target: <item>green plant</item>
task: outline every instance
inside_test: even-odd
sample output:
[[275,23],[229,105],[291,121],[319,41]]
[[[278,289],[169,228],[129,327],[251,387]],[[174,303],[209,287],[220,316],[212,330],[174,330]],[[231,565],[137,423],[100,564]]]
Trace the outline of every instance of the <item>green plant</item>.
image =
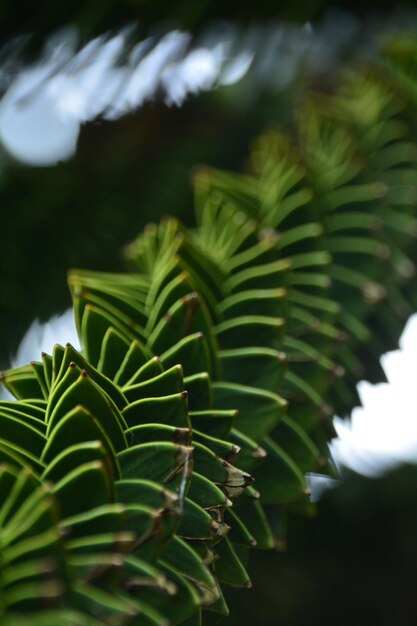
[[240,175],[205,169],[196,174],[196,228],[187,230],[172,217],[149,227],[125,250],[131,273],[111,274],[74,270],[68,276],[83,353],[62,345],[30,365],[5,372],[2,380],[18,401],[0,403],[0,590],[1,624],[125,624],[200,623],[203,608],[227,615],[221,584],[250,586],[246,560],[251,546],[265,549],[283,546],[288,515],[312,512],[304,476],[306,471],[330,472],[326,441],[332,436],[332,410],[348,411],[356,401],[354,384],[368,369],[376,377],[378,356],[394,345],[417,299],[410,288],[415,270],[414,242],[417,236],[413,168],[417,155],[404,98],[414,97],[416,47],[413,39],[390,42],[384,66],[350,71],[331,94],[310,96],[297,108],[292,139],[276,129],[261,136],[253,145],[250,174]]

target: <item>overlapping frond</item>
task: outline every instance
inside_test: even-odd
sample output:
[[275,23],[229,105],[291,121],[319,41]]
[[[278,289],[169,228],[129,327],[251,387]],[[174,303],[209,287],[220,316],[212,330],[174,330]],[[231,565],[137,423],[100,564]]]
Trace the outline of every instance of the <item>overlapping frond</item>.
[[417,237],[415,167],[417,152],[405,103],[414,102],[417,48],[411,40],[388,44],[385,61],[378,68],[356,69],[342,77],[333,93],[309,95],[295,111],[293,135],[276,130],[265,133],[253,144],[250,173],[243,175],[202,168],[195,177],[196,228],[186,229],[173,217],[151,226],[125,249],[131,272],[118,274],[72,270],[69,281],[82,351],[58,345],[38,362],[5,372],[2,379],[17,401],[0,403],[0,624],[46,626],[51,625],[200,624],[203,608],[228,614],[221,585],[250,586],[247,562],[249,549],[283,546],[288,513],[311,511],[304,474],[312,470],[330,471],[327,449],[334,409],[347,412],[355,402],[354,385],[368,366],[377,378],[379,355],[395,345],[404,321],[417,303],[411,287],[417,261],[414,246]]

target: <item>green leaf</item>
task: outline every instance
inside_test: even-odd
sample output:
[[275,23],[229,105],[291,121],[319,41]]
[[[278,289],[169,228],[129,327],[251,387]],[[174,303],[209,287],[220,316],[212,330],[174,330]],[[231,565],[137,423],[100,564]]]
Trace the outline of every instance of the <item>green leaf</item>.
[[52,427],[48,442],[44,449],[42,456],[42,461],[46,463],[50,463],[66,450],[77,445],[96,441],[100,443],[106,451],[106,455],[111,458],[115,456],[115,450],[113,447],[113,443],[98,420],[82,406],[78,405],[57,421],[56,425]]
[[193,448],[167,442],[155,442],[146,444],[136,445],[117,454],[120,465],[123,478],[139,478],[156,481],[167,485],[168,488],[175,491],[178,489],[180,494],[186,487],[190,478],[192,467],[192,460]]
[[240,519],[256,542],[256,548],[261,549],[272,549],[274,546],[274,539],[267,516],[259,501],[255,500],[241,504],[239,501],[236,512]]
[[187,401],[188,395],[186,391],[182,392],[169,396],[154,398],[144,398],[131,403],[124,409],[122,413],[128,427],[132,427],[150,422],[165,424],[181,428],[189,428],[188,411],[188,405]]
[[26,450],[35,457],[41,456],[46,440],[45,436],[36,428],[31,425],[27,420],[23,421],[2,411],[0,407],[0,438],[9,442]]
[[136,384],[130,384],[123,388],[124,394],[129,402],[132,403],[145,397],[152,398],[171,395],[178,394],[183,390],[184,386],[181,365],[176,365],[152,378]]
[[186,296],[172,306],[156,326],[149,338],[148,343],[155,354],[160,355],[189,335],[193,335],[201,331],[206,339],[210,358],[210,366],[209,373],[217,370],[216,353],[217,348],[214,337],[211,332],[211,324],[208,312],[201,299],[195,292]]
[[204,605],[209,605],[218,599],[217,587],[214,579],[208,569],[202,562],[198,555],[194,552],[190,546],[178,537],[174,537],[165,548],[163,556],[163,562],[178,571],[189,582],[195,586],[200,596],[201,603]]
[[216,562],[215,569],[219,580],[230,585],[248,588],[252,586],[249,576],[246,570],[239,559],[231,543],[227,538],[216,546],[216,552],[218,556],[218,560]]
[[133,340],[114,378],[114,383],[120,386],[124,386],[137,372],[142,366],[146,365],[150,358],[150,357],[142,344],[137,340]]
[[267,457],[255,472],[255,483],[256,489],[260,491],[263,503],[268,504],[282,504],[290,502],[306,494],[306,485],[303,473],[299,470],[297,466],[283,449],[270,438],[266,436],[262,441],[262,445],[267,454]]
[[210,372],[210,359],[208,349],[207,342],[202,332],[197,332],[184,338],[170,348],[160,356],[161,362],[166,369],[178,363],[182,365],[184,372],[184,376],[189,376],[197,372]]
[[281,346],[284,333],[285,323],[283,319],[257,315],[250,315],[233,318],[217,325],[215,330],[220,345],[222,349],[227,349],[251,346],[255,341],[257,346],[263,346],[268,348],[277,349]]
[[235,424],[240,431],[255,441],[259,441],[274,428],[283,416],[287,403],[280,396],[268,391],[234,383],[216,382],[212,384],[215,405],[230,409],[234,408],[239,411]]
[[113,500],[112,485],[101,461],[94,461],[79,466],[70,472],[53,486],[52,492],[58,499],[60,506],[61,512],[64,517],[70,517],[78,514],[106,504]]
[[[77,440],[78,433],[71,427],[77,422],[69,421],[63,432],[64,436],[62,440],[55,439],[55,437],[51,437],[51,447],[56,445],[56,449],[50,451],[51,459],[42,475],[43,480],[57,482],[64,477],[75,468],[86,463],[97,461],[106,466],[109,473],[118,478],[120,474],[120,469],[114,452],[99,426],[90,416],[86,416],[93,422],[91,434],[94,436],[95,431],[99,436],[98,439],[90,441]],[[74,437],[76,442],[75,444],[69,446],[70,437],[66,438],[65,432]],[[81,431],[85,428],[84,419],[82,416]],[[61,421],[57,428],[63,427],[63,421]],[[75,412],[79,412],[76,408]]]
[[49,435],[56,426],[66,415],[77,407],[83,407],[83,411],[80,416],[86,412],[90,413],[99,422],[101,427],[110,439],[115,449],[120,450],[125,448],[127,444],[123,431],[123,427],[126,427],[126,423],[116,406],[112,401],[88,375],[84,369],[77,378],[64,392],[49,415],[47,413],[47,421],[48,425],[47,434]]
[[1,373],[0,380],[9,392],[13,394],[17,399],[32,398],[44,398],[42,389],[34,373],[31,365],[28,365],[17,368],[11,369]]
[[220,351],[220,357],[224,380],[248,386],[249,385],[270,391],[277,392],[280,386],[286,367],[286,358],[283,353],[269,348],[257,347],[246,347]]
[[137,368],[132,376],[126,383],[122,388],[128,388],[131,386],[153,378],[163,373],[164,369],[159,358],[160,357],[153,357],[144,364]]
[[[92,366],[82,355],[69,344],[66,344],[59,372],[57,375],[57,380],[60,380],[65,374],[71,363],[75,363],[80,370],[86,371],[88,375],[113,401],[117,407],[121,410],[127,403],[126,399],[120,389],[115,385],[104,375],[97,369]],[[106,336],[116,337],[115,332],[112,328],[108,330],[113,332],[110,336],[106,332]],[[124,354],[125,354],[128,346],[128,342],[124,342]]]

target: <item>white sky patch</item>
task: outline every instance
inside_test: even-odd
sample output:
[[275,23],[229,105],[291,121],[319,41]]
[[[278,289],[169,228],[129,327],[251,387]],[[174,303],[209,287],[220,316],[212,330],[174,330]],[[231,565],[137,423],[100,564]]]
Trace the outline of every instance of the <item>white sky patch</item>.
[[55,97],[46,88],[38,88],[26,101],[26,95],[28,83],[33,83],[41,80],[44,74],[42,70],[29,70],[19,77],[6,94],[0,104],[0,137],[4,145],[13,157],[23,162],[41,165],[51,165],[63,160],[71,158],[75,152],[80,126],[79,120],[66,116],[61,116]]
[[354,409],[350,420],[343,420],[337,417],[334,421],[338,437],[331,442],[330,451],[339,470],[343,473],[343,467],[349,468],[364,476],[375,477],[383,474],[402,463],[417,463],[417,315],[411,317],[406,326],[400,341],[400,350],[387,353],[380,358],[389,383],[372,384],[363,381],[357,385],[362,406]]
[[310,494],[310,501],[314,503],[319,501],[324,493],[329,489],[331,489],[340,484],[339,480],[326,475],[319,474],[313,473],[307,473],[305,477]]
[[254,59],[254,53],[247,50],[244,50],[235,58],[230,61],[225,67],[220,79],[221,85],[226,86],[231,85],[240,81],[246,75],[250,68]]
[[189,94],[196,94],[202,91],[210,90],[215,84],[220,75],[224,60],[222,44],[219,44],[212,49],[202,48],[196,49],[190,52],[188,56],[180,63],[172,64],[165,68],[161,76],[161,82],[166,94],[165,100],[168,105],[174,104],[178,106],[182,105],[184,101]]
[[[73,309],[69,309],[61,315],[57,315],[53,317],[47,322],[43,324],[37,320],[33,322],[25,334],[20,344],[16,353],[11,360],[10,367],[17,367],[26,365],[33,361],[40,361],[42,351],[51,354],[56,343],[64,345],[69,342],[75,349],[80,350],[80,344],[75,325]],[[14,397],[0,384],[0,400],[10,399]]]
[[0,141],[13,157],[29,165],[53,165],[72,157],[75,153],[81,125],[98,118],[114,120],[137,109],[161,95],[166,104],[180,106],[189,96],[241,80],[248,70],[253,55],[248,52],[230,58],[225,55],[232,42],[213,39],[204,46],[196,44],[192,47],[190,34],[179,31],[171,31],[159,39],[153,38],[140,42],[126,55],[129,48],[128,31],[124,30],[113,37],[101,36],[91,41],[77,52],[75,48],[76,39],[73,32],[57,37],[46,46],[46,52],[37,65],[22,69],[11,83],[0,103]]
[[[124,87],[111,104],[109,115],[112,120],[142,105],[146,102],[154,98],[160,84],[161,74],[167,66],[179,59],[185,54],[190,41],[190,34],[178,31],[174,31],[164,36],[132,70],[129,75]],[[182,63],[186,63],[188,54],[182,59]]]

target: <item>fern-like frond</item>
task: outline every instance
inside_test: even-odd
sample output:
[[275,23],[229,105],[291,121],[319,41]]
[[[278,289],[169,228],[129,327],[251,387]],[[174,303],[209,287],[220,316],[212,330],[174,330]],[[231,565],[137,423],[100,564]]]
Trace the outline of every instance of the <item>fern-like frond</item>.
[[44,625],[201,624],[202,609],[228,614],[221,585],[250,586],[246,565],[249,549],[280,547],[285,543],[286,516],[293,512],[311,512],[304,473],[316,470],[331,472],[327,449],[334,410],[348,412],[356,400],[354,386],[370,363],[372,377],[379,377],[378,356],[393,347],[417,298],[410,288],[416,265],[415,169],[417,150],[407,104],[415,102],[416,44],[406,38],[387,44],[383,63],[343,73],[331,93],[307,95],[296,107],[292,134],[277,130],[266,132],[253,143],[248,174],[201,169],[195,177],[196,228],[186,229],[174,217],[150,226],[124,250],[131,272],[118,274],[73,270],[68,277],[82,351],[58,345],[38,362],[3,373],[2,381],[18,400],[0,403],[0,613],[1,624]]

